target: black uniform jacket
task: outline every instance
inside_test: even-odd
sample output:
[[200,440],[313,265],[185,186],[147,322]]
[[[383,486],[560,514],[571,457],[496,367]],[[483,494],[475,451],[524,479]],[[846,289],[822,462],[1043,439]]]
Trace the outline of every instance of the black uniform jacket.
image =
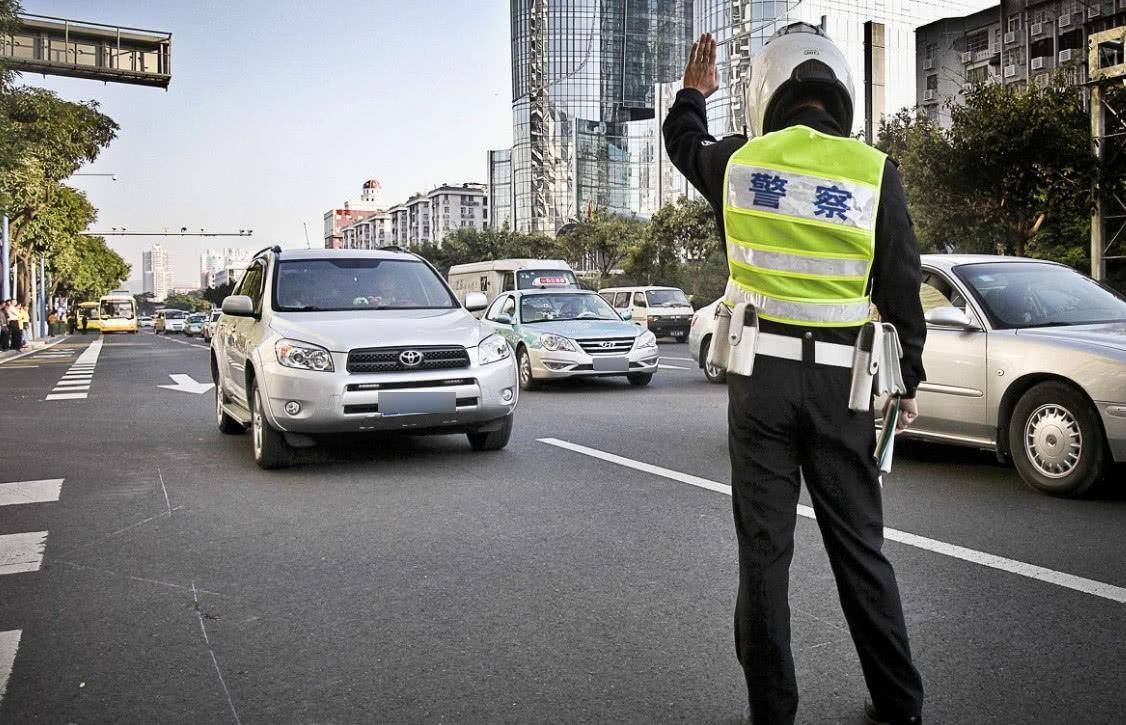
[[[883,320],[896,325],[903,348],[902,369],[908,397],[913,397],[918,383],[925,379],[921,356],[927,333],[920,298],[921,269],[917,242],[907,208],[905,192],[895,163],[889,158],[885,167],[875,229],[875,250],[870,282],[872,297]],[[723,225],[723,183],[729,158],[748,141],[744,135],[733,135],[717,141],[708,131],[704,96],[694,89],[683,89],[677,95],[663,126],[666,149],[674,165],[713,206],[721,240],[725,239]],[[800,337],[809,330],[817,340],[853,345],[858,328],[808,328],[762,320],[761,331]],[[821,132],[838,136],[846,135],[829,113],[805,106],[785,119],[783,126],[803,125]]]

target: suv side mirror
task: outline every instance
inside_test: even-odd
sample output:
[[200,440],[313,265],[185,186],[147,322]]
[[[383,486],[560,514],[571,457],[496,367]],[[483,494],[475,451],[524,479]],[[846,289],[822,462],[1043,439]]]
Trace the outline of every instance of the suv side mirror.
[[488,305],[487,297],[482,292],[468,292],[465,297],[464,306],[468,311],[473,312],[479,311],[485,309]]
[[947,327],[954,327],[966,330],[977,329],[977,325],[970,319],[966,312],[956,307],[950,306],[943,306],[931,309],[925,315],[925,319],[928,324]]
[[249,296],[243,295],[231,295],[224,299],[222,305],[222,312],[225,314],[238,317],[250,317],[254,315],[253,302]]

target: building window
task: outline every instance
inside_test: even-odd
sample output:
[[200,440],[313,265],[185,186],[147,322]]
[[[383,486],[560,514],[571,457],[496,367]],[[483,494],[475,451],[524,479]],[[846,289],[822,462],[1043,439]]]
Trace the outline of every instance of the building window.
[[967,35],[966,40],[966,51],[974,53],[989,50],[989,38],[987,32],[978,32],[973,34]]
[[1007,28],[1009,32],[1015,32],[1020,30],[1022,26],[1022,16],[1018,14],[1008,16]]
[[932,74],[927,76],[926,81],[926,89],[931,90],[937,90],[938,86],[938,78],[937,74]]

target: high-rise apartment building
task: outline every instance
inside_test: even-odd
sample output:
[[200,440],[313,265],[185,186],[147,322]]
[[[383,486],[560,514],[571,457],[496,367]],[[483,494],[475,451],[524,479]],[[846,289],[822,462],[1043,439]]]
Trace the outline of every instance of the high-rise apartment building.
[[343,206],[326,211],[323,216],[324,247],[330,249],[344,247],[343,229],[372,216],[383,212],[384,208],[381,198],[382,186],[378,179],[370,179],[362,184],[361,197],[344,202]]
[[495,225],[507,222],[518,231],[551,232],[597,208],[621,214],[635,213],[646,184],[647,161],[632,151],[633,147],[649,148],[656,111],[656,84],[679,79],[692,42],[692,0],[511,0],[513,147],[489,153],[489,184],[493,191],[489,214]]
[[942,126],[950,125],[949,101],[962,102],[966,89],[980,82],[1022,86],[1031,83],[1047,84],[1058,73],[1067,83],[1082,84],[1088,81],[1087,39],[1093,33],[1126,25],[1126,1],[1081,2],[1077,0],[1029,0],[1020,3],[1009,1],[969,15],[944,18],[919,27],[916,32],[916,100],[928,119]]
[[248,266],[254,252],[252,249],[227,247],[220,249],[207,249],[200,256],[200,288],[214,287],[230,279],[238,279]]
[[143,291],[152,294],[154,301],[161,302],[166,299],[172,287],[172,276],[167,253],[159,244],[155,244],[142,253],[142,269]]

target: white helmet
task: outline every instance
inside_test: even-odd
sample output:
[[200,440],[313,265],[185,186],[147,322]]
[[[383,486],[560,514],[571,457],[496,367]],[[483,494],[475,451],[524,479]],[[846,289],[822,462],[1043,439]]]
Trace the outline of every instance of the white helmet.
[[852,74],[845,56],[820,27],[798,22],[777,31],[751,58],[749,78],[744,85],[744,106],[747,124],[755,137],[778,129],[781,121],[798,95],[807,96],[811,90],[824,102],[828,111],[838,122],[845,133],[850,133],[853,121],[854,89]]

